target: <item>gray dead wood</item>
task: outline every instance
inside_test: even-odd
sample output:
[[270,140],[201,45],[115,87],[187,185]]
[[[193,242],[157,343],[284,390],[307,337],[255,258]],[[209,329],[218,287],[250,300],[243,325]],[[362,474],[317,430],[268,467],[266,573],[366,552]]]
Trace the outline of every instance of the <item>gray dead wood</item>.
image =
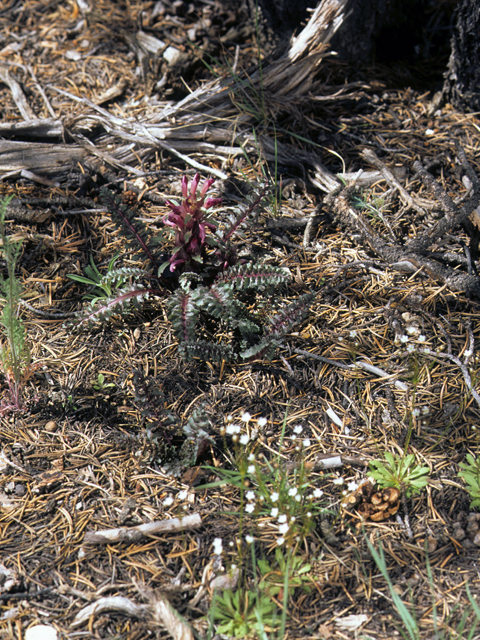
[[[299,114],[299,107],[321,91],[321,85],[315,78],[318,67],[327,53],[327,44],[343,21],[348,0],[322,0],[301,33],[294,39],[284,55],[250,74],[234,74],[206,83],[177,103],[159,103],[146,106],[145,113],[139,117],[119,117],[87,99],[50,87],[78,103],[78,115],[63,121],[62,138],[74,140],[71,145],[37,145],[12,141],[0,145],[0,177],[25,168],[40,174],[63,177],[73,162],[89,158],[98,164],[102,163],[139,175],[138,162],[153,158],[156,151],[164,149],[204,173],[226,178],[224,171],[203,165],[193,156],[197,154],[210,155],[227,160],[243,153],[261,153],[266,160],[309,165],[313,167],[312,182],[327,193],[337,186],[338,179],[325,168],[315,154],[302,152],[265,136],[256,139],[252,133],[258,117],[266,122],[275,119],[278,113],[288,111]],[[32,137],[39,135],[40,127],[58,130],[58,121],[53,121],[48,125],[37,120],[37,129],[30,128]],[[28,132],[27,121],[18,127]],[[99,127],[103,132],[100,137],[93,134]],[[252,109],[260,113],[252,115]]]
[[132,527],[125,527],[103,530],[95,532],[87,532],[84,539],[84,544],[109,544],[119,542],[132,542],[140,540],[144,537],[150,535],[157,535],[162,533],[186,530],[200,526],[202,522],[200,514],[193,514],[180,518],[175,518],[156,522],[152,522]]
[[[349,187],[331,192],[324,201],[330,208],[337,221],[345,228],[360,236],[362,243],[366,244],[380,257],[395,270],[407,273],[422,273],[434,280],[440,281],[447,285],[452,291],[465,292],[467,296],[480,298],[480,277],[475,274],[461,272],[441,262],[437,250],[434,257],[430,250],[433,244],[441,244],[446,235],[451,235],[463,228],[469,233],[473,234],[472,215],[478,210],[480,203],[480,183],[472,168],[468,163],[463,150],[457,149],[459,158],[472,183],[472,195],[460,206],[456,205],[429,173],[416,161],[413,166],[417,174],[432,192],[445,214],[439,221],[430,225],[426,232],[403,244],[400,240],[388,241],[373,228],[362,211],[352,205],[353,188]],[[384,175],[388,177],[388,170],[378,158],[366,155],[378,168],[383,168]],[[402,195],[411,207],[413,198],[402,189]],[[472,242],[477,240],[471,235]]]

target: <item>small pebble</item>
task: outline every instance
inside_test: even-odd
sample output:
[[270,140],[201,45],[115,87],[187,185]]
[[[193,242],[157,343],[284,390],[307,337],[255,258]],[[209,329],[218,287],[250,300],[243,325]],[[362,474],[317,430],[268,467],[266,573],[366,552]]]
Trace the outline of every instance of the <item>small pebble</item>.
[[57,640],[58,636],[57,631],[54,627],[47,625],[35,625],[35,626],[28,628],[25,633],[25,640]]

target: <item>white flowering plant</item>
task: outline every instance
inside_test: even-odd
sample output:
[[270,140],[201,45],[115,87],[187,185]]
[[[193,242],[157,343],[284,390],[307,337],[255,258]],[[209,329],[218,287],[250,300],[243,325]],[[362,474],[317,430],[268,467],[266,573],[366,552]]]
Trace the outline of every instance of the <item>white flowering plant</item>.
[[[325,511],[325,505],[318,499],[323,495],[322,491],[313,489],[309,471],[301,454],[299,461],[293,465],[285,465],[281,453],[285,438],[286,419],[283,424],[277,459],[269,460],[260,450],[260,444],[257,437],[268,421],[264,418],[253,419],[249,413],[244,412],[237,423],[232,416],[228,416],[223,431],[223,435],[230,438],[233,444],[232,469],[215,469],[215,474],[220,477],[219,481],[206,485],[212,487],[227,484],[239,488],[241,530],[243,526],[245,517],[261,519],[264,527],[270,529],[274,535],[277,546],[286,544],[290,547],[297,545],[315,527],[315,516]],[[293,430],[292,440],[302,433],[303,427],[296,425]],[[303,449],[311,444],[309,439],[305,438],[302,442]],[[230,448],[227,441],[226,448]]]

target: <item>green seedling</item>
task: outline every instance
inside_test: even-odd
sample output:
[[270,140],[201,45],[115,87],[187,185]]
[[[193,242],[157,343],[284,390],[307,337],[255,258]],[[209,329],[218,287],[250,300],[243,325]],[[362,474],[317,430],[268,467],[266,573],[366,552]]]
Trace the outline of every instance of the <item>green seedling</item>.
[[461,463],[459,465],[461,469],[458,474],[467,484],[467,490],[472,500],[471,505],[470,503],[471,508],[476,508],[480,506],[480,458],[474,458],[472,454],[467,454],[466,457],[467,462]]
[[403,455],[395,455],[389,452],[385,452],[383,461],[376,460],[369,462],[370,472],[370,476],[376,480],[381,488],[393,487],[405,491],[405,496],[409,497],[421,491],[428,483],[429,468],[418,464],[413,454]]
[[120,254],[118,252],[108,263],[106,274],[102,274],[93,260],[92,256],[90,256],[90,264],[86,266],[84,271],[85,276],[74,274],[67,274],[67,277],[75,281],[89,286],[93,289],[82,297],[86,300],[90,300],[94,305],[97,301],[110,298],[119,289],[124,285],[130,276],[142,274],[140,270],[128,268],[116,268],[115,263]]
[[97,391],[104,391],[108,389],[112,389],[116,386],[115,384],[110,382],[110,383],[105,382],[105,377],[103,373],[99,373],[97,377],[97,380],[92,382],[92,387]]
[[235,592],[231,590],[225,590],[221,595],[215,596],[210,613],[216,625],[217,633],[230,637],[250,639],[260,637],[264,632],[265,627],[274,628],[277,617],[277,606],[270,596],[265,593],[254,592],[249,590],[237,589]]

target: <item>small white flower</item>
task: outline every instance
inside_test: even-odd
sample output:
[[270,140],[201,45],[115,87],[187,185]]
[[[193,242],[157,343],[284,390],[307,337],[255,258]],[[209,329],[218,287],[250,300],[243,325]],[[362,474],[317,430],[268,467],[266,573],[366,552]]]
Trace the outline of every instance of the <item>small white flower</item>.
[[167,496],[163,501],[163,505],[165,506],[169,506],[173,504],[174,500],[175,499],[171,496]]
[[471,357],[473,355],[473,351],[471,350],[465,350],[464,352],[464,356],[467,357]]
[[428,415],[429,413],[429,408],[428,406],[424,406],[423,405],[422,410],[423,415]]
[[348,491],[352,492],[356,490],[358,488],[358,484],[354,481],[352,481],[347,484]]
[[285,538],[281,537],[277,539],[277,546],[280,546],[284,544],[285,540]]
[[227,423],[228,422],[232,422],[233,421],[233,417],[230,413],[226,418]]
[[336,478],[333,480],[333,484],[338,485],[342,485],[344,482],[344,478],[342,477],[338,477],[340,478]]
[[303,430],[303,426],[301,425],[296,425],[293,430],[295,434],[301,434]]
[[245,510],[248,513],[253,513],[255,509],[255,505],[254,503],[250,503],[246,505]]
[[254,541],[254,537],[251,535],[246,535],[245,538],[245,542],[246,540],[247,544],[252,544]]
[[425,130],[425,134],[426,136],[430,136],[434,135],[435,131],[429,128]]
[[401,343],[405,343],[409,341],[409,340],[408,336],[404,334],[400,336],[400,341]]
[[426,340],[426,336],[422,334],[420,334],[417,339],[420,343],[424,343]]
[[261,428],[265,427],[267,423],[267,418],[263,417],[261,417],[257,419],[257,425]]
[[296,519],[293,515],[290,519],[290,522],[293,523],[294,523]]
[[296,496],[298,492],[298,489],[295,487],[293,487],[288,490],[288,495],[294,497],[292,496]]
[[177,497],[178,497],[179,500],[184,500],[186,499],[188,495],[188,491],[187,490],[183,490],[179,492]]
[[247,491],[245,495],[247,500],[254,501],[256,497],[255,494],[255,492],[250,490],[251,491]]
[[253,475],[255,472],[255,465],[249,465],[247,468],[247,473],[251,475]]
[[312,514],[311,512],[307,512],[306,515],[306,516],[310,518],[311,516],[312,518]]
[[271,509],[270,514],[274,518],[278,516],[279,511],[277,507],[275,507]]
[[417,330],[416,327],[412,326],[408,326],[406,330],[408,334],[412,335],[416,333]]
[[412,415],[415,417],[419,417],[420,415],[420,409],[416,407],[412,411]]
[[232,541],[230,541],[229,544],[230,547],[233,547],[234,546],[234,542]]
[[226,428],[226,433],[230,435],[238,434],[240,431],[240,425],[234,424],[229,424]]
[[286,524],[282,524],[278,526],[279,533],[283,535],[286,534],[289,529],[289,527],[288,523],[284,523]]
[[248,412],[244,412],[241,417],[241,420],[244,422],[248,422],[250,421],[252,417],[250,413]]
[[356,330],[351,330],[349,333],[349,334],[351,338],[355,338],[357,335],[357,334]]
[[298,493],[295,497],[295,501],[300,502],[301,500],[301,495],[299,494]]
[[242,445],[247,445],[249,441],[249,437],[248,434],[242,434],[239,440]]
[[296,435],[292,435],[291,438],[292,441],[295,441],[296,439]]
[[279,496],[278,492],[273,492],[270,497],[270,498],[272,502],[276,502],[278,500]]
[[220,538],[215,538],[213,542],[213,546],[214,554],[217,555],[221,555],[223,551],[223,546],[222,539]]
[[311,440],[307,438],[303,440],[303,446],[306,448],[311,446]]
[[247,459],[249,462],[253,462],[255,459],[255,455],[252,453],[250,453],[247,458]]
[[415,350],[415,345],[410,343],[409,345],[408,343],[406,350],[408,351],[406,352],[413,353]]
[[278,521],[279,523],[283,523],[287,522],[287,515],[283,514],[282,514],[278,517]]
[[316,488],[313,492],[313,496],[316,498],[320,498],[322,496],[324,492],[320,489]]

